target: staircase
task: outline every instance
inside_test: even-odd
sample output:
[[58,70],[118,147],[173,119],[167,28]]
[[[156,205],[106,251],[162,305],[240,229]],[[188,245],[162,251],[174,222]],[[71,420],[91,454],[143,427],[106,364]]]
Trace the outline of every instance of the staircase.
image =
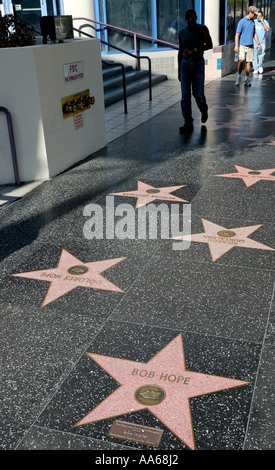
[[[123,90],[122,67],[114,65],[110,66],[102,63],[103,81],[104,93],[105,107],[106,107],[118,101],[123,100]],[[149,73],[147,70],[135,71],[132,66],[125,65],[126,85],[127,96],[132,95],[142,90],[149,88]],[[152,74],[152,86],[162,81],[167,80],[167,75],[158,75]],[[112,64],[116,62],[107,61]]]

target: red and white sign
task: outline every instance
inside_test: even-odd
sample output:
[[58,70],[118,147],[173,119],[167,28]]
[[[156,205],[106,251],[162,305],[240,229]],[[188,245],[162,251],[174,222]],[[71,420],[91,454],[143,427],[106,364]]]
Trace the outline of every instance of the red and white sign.
[[83,79],[84,77],[83,66],[83,62],[77,62],[73,63],[63,65],[64,71],[65,84]]
[[82,113],[80,113],[73,116],[74,123],[74,126],[75,130],[76,130],[84,126],[83,117]]

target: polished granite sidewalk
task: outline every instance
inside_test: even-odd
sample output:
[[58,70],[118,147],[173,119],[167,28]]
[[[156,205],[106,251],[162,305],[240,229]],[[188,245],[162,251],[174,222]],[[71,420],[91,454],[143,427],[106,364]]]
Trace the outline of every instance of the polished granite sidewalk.
[[[123,117],[118,104],[107,112],[108,145],[74,168],[44,183],[1,209],[0,316],[2,353],[1,388],[0,450],[68,450],[125,451],[242,450],[274,450],[274,373],[275,321],[274,286],[275,277],[274,204],[275,172],[275,49],[267,54],[264,76],[253,76],[252,88],[234,87],[235,74],[207,83],[206,92],[210,117],[205,125],[200,124],[200,114],[194,104],[194,133],[180,136],[178,129],[182,124],[178,90],[167,81],[165,100],[160,104],[156,94],[150,108],[143,108],[138,96],[130,102],[130,115]],[[164,209],[166,226],[176,204],[182,212],[179,219],[191,230],[175,241],[173,225],[169,237],[140,236],[138,213],[150,202]],[[139,112],[131,116],[132,106]]]

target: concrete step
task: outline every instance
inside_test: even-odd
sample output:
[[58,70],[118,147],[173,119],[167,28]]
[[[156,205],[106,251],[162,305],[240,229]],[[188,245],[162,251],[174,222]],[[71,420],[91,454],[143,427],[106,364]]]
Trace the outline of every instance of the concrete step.
[[[112,61],[108,61],[112,66],[102,63],[103,82],[105,103],[105,107],[106,107],[118,101],[123,100],[123,89],[122,68]],[[126,78],[126,92],[127,96],[130,96],[149,87],[149,72],[145,70],[138,71],[134,70],[132,66],[125,66]],[[162,81],[167,80],[167,75],[158,75],[154,74],[152,77],[152,86]]]
[[[149,74],[147,71],[147,76],[144,77],[129,83],[126,87],[126,96],[130,96],[143,90],[148,88],[148,95],[149,93]],[[123,87],[118,87],[109,90],[104,93],[105,103],[105,107],[110,105],[123,99]],[[167,75],[152,75],[152,86],[153,86],[167,79]]]
[[[103,84],[104,88],[104,92],[114,88],[118,88],[123,86],[123,80],[121,70],[119,75],[112,76],[106,80],[105,78]],[[135,71],[133,70],[126,73],[126,83],[127,87],[131,82],[137,81],[147,76],[148,76],[148,71]]]
[[[102,64],[102,68],[103,80],[107,80],[111,77],[119,75],[122,75],[122,69],[120,66],[116,65],[109,66]],[[125,65],[125,73],[133,71],[133,67],[129,65]]]

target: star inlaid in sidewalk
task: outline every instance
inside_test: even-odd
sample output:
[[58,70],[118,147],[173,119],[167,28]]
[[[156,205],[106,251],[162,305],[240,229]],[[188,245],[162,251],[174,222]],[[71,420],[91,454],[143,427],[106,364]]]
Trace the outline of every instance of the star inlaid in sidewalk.
[[216,105],[212,108],[225,109],[227,109],[231,111],[232,112],[242,110],[244,109],[244,105],[237,106],[235,105],[225,104],[224,106],[220,106]]
[[217,131],[221,129],[227,129],[235,133],[235,135],[239,135],[241,130],[249,124],[250,120],[246,119],[239,119],[238,121],[234,120],[229,121],[225,122],[218,122],[214,123],[210,126],[210,130]]
[[275,172],[275,168],[262,170],[254,170],[243,167],[236,165],[234,165],[237,171],[237,173],[222,174],[218,175],[213,175],[219,177],[238,178],[242,179],[246,186],[249,187],[261,180],[274,181],[275,181],[275,176],[270,175],[274,172]]
[[263,119],[264,122],[273,122],[275,121],[275,117],[273,116],[258,116],[262,119]]
[[248,146],[261,146],[266,145],[275,146],[275,137],[272,135],[270,135],[263,138],[249,138],[245,137],[246,140],[248,140],[252,141],[250,145],[249,143]]
[[[253,85],[259,88],[264,87],[269,87],[272,85],[269,85],[270,80],[269,78],[264,80],[260,79],[259,83],[256,83],[256,81]],[[257,77],[260,78],[260,77],[261,76]]]
[[120,386],[98,405],[74,426],[80,426],[124,414],[147,409],[191,449],[195,449],[195,444],[190,404],[189,399],[199,396],[249,384],[251,382],[190,371],[186,369],[182,337],[180,333],[176,338],[169,343],[146,363],[139,362],[90,353],[87,354],[116,380]]
[[141,207],[150,203],[157,200],[162,200],[172,202],[189,202],[183,199],[182,199],[170,194],[170,193],[179,189],[186,186],[186,185],[166,187],[157,188],[139,181],[138,180],[137,186],[138,184],[138,189],[133,191],[128,191],[116,193],[112,193],[109,195],[117,195],[127,197],[133,197],[137,198],[136,207],[137,208]]
[[58,266],[55,268],[23,273],[13,274],[11,276],[33,279],[50,282],[49,288],[43,303],[42,307],[64,295],[79,286],[89,288],[120,292],[124,292],[119,288],[102,276],[101,273],[127,258],[121,258],[92,262],[84,263],[63,249],[59,261]]
[[171,238],[177,240],[193,241],[201,243],[207,243],[211,254],[212,260],[215,261],[234,247],[239,247],[275,251],[274,249],[248,238],[247,237],[263,225],[258,225],[228,229],[206,220],[202,218],[202,222],[205,230],[205,232],[200,233],[175,237]]
[[213,130],[218,130],[223,128],[228,129],[235,130],[239,130],[239,126],[237,122],[233,120],[231,121],[230,121],[222,123],[218,122],[213,126]]

